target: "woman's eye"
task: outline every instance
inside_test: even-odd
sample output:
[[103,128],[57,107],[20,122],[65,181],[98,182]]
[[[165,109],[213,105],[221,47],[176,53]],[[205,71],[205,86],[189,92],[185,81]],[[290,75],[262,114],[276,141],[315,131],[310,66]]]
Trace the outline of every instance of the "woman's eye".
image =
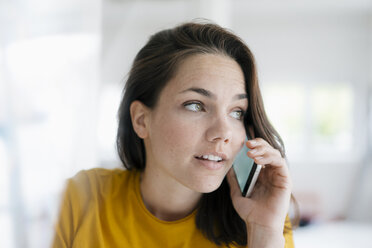
[[231,116],[236,119],[241,120],[242,120],[243,116],[244,116],[244,112],[241,110],[237,110],[232,112],[231,111],[230,116]]
[[196,112],[203,111],[203,107],[201,103],[198,103],[194,102],[192,103],[188,103],[184,104],[185,108],[191,111]]

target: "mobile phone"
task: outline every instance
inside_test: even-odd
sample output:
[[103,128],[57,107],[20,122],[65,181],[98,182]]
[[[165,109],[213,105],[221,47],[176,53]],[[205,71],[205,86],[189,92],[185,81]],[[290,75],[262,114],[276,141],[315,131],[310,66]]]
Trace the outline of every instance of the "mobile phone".
[[250,197],[253,190],[255,184],[257,180],[262,167],[262,165],[258,165],[254,162],[255,161],[247,156],[247,153],[249,150],[245,143],[243,147],[236,156],[234,161],[233,166],[237,179],[240,188],[243,196],[246,197]]

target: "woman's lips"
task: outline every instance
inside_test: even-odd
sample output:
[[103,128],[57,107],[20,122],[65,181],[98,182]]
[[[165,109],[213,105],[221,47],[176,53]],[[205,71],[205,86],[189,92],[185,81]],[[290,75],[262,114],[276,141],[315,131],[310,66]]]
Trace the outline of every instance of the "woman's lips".
[[200,165],[207,169],[212,170],[216,170],[220,169],[224,167],[224,160],[223,160],[219,162],[195,157],[195,158]]

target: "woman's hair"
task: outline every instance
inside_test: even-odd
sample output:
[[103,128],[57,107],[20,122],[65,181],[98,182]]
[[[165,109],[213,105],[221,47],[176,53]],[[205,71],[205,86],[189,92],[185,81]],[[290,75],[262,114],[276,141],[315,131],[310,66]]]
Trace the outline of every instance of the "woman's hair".
[[[267,141],[270,145],[279,150],[282,156],[285,157],[284,145],[280,137],[270,123],[266,115],[258,83],[255,61],[252,53],[242,40],[231,32],[215,24],[207,23],[186,23],[171,29],[164,30],[154,34],[136,56],[126,82],[124,95],[120,105],[118,116],[119,122],[116,142],[119,156],[125,167],[129,170],[133,168],[143,170],[146,164],[145,147],[142,139],[138,137],[133,128],[130,112],[130,106],[133,101],[139,100],[149,108],[154,108],[158,100],[159,94],[167,83],[174,75],[181,61],[192,55],[201,54],[214,54],[227,56],[235,60],[240,66],[244,74],[245,86],[248,96],[249,107],[244,118],[244,123],[247,133],[253,132],[255,137],[260,137]],[[203,194],[196,216],[196,225],[206,237],[218,245],[224,244],[228,245],[233,243],[246,246],[247,240],[246,223],[239,217],[232,204],[229,186],[225,177],[219,188],[213,192]]]

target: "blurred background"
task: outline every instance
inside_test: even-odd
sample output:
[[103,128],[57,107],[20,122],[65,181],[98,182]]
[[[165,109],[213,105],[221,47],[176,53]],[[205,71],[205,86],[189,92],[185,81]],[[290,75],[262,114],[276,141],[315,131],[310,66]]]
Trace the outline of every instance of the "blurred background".
[[372,247],[372,123],[372,0],[284,0],[280,1],[218,0],[62,0],[0,0],[0,247],[18,248],[49,247],[65,181],[80,170],[95,167],[115,168],[121,165],[115,152],[116,114],[126,76],[135,55],[154,32],[197,18],[206,18],[232,30],[242,37],[256,56],[260,81],[266,109],[270,119],[281,135],[286,145],[288,160],[294,183],[294,193],[299,203],[301,214],[301,227],[294,231],[295,245],[300,248],[321,247]]

